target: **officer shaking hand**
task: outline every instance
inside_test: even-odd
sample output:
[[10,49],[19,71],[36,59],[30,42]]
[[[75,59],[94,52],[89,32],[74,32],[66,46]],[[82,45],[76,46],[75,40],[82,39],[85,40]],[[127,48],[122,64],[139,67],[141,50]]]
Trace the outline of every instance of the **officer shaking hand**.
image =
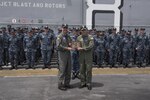
[[59,73],[58,78],[59,76],[58,83],[58,89],[65,91],[70,88],[71,88],[70,84],[71,76],[71,54],[70,50],[74,50],[71,47],[72,41],[68,31],[68,25],[62,25],[62,33],[60,33],[57,37],[57,42],[56,40],[57,44],[58,55],[59,61]]

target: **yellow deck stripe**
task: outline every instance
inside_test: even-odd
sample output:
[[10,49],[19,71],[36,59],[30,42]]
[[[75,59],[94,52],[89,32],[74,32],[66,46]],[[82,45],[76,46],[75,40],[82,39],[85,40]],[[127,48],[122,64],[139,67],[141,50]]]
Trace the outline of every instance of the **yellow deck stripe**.
[[[15,70],[0,70],[0,76],[26,76],[41,75],[58,75],[58,69],[54,68],[52,69],[43,69],[45,70],[41,69],[37,69],[33,70],[31,69],[27,70],[23,69]],[[117,74],[115,75],[120,74],[150,74],[150,68],[125,68],[127,69],[121,68],[111,68],[113,69],[109,68],[103,68],[97,69],[99,68],[93,68],[93,74],[102,74],[106,75],[109,74],[107,75],[112,74]]]

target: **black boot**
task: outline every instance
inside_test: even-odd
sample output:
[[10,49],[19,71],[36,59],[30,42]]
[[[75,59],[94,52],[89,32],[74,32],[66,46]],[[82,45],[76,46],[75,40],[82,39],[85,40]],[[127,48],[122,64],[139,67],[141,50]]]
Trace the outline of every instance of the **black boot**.
[[73,81],[76,77],[75,72],[73,72],[72,75],[72,79]]
[[67,89],[64,85],[60,84],[62,85],[58,85],[58,89],[64,91],[68,90]]
[[31,69],[32,68],[31,65],[27,65],[29,66],[25,69]]
[[50,69],[51,69],[51,67],[48,63],[47,68]]
[[87,85],[87,89],[90,90],[92,90],[92,85]]
[[70,89],[74,88],[73,87],[72,85],[65,85],[65,88]]
[[139,62],[137,65],[138,68],[141,68],[141,64]]
[[48,68],[46,64],[45,63],[43,69],[44,69]]
[[2,70],[3,69],[1,64],[0,66],[0,70]]
[[128,68],[128,64],[124,64],[124,68]]
[[15,66],[13,65],[12,64],[10,70],[16,69],[15,68]]
[[18,69],[16,64],[14,67],[16,70]]
[[115,66],[113,63],[110,68],[114,68]]
[[144,67],[143,66],[142,63],[139,64],[140,68]]
[[31,68],[34,69],[35,69],[34,63],[32,66],[31,64]]
[[102,65],[100,64],[99,63],[98,68],[102,68]]
[[81,89],[87,86],[85,85],[87,84],[80,84],[79,89]]

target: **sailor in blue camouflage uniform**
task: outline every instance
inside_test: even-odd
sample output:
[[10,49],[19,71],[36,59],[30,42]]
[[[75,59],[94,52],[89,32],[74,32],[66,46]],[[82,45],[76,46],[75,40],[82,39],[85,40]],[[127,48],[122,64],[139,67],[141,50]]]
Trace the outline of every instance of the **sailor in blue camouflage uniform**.
[[35,45],[35,52],[36,50],[35,55],[35,65],[37,65],[40,58],[41,53],[40,44],[41,46],[40,41],[40,30],[39,32],[38,27],[32,27],[31,30],[32,28],[33,35],[36,40]]
[[121,31],[119,35],[119,45],[118,58],[117,60],[121,66],[122,62],[123,64],[123,45],[121,43],[121,39],[122,41],[125,35],[126,31],[124,29],[122,30]]
[[148,43],[149,41],[148,45],[149,43],[148,48],[148,52],[147,61],[147,65],[150,65],[150,35],[148,41],[149,39]]
[[0,31],[0,69],[2,69],[3,63],[3,58],[2,60],[3,56],[3,36],[1,28]]
[[105,37],[104,32],[100,31],[98,31],[96,36],[94,38],[94,46],[97,57],[97,61],[99,69],[101,66],[103,69],[103,66],[102,66],[104,62],[105,51],[106,45],[106,41]]
[[137,66],[140,67],[145,67],[143,66],[144,62],[146,53],[145,54],[147,47],[148,49],[148,37],[145,32],[145,30],[146,29],[142,28],[140,30],[139,36],[137,38],[137,44],[136,48],[137,52]]
[[[96,65],[98,64],[97,59],[98,61],[97,57],[96,48],[94,45],[93,52],[93,64]],[[97,33],[96,29],[91,29],[90,31],[89,29],[89,34],[93,36],[94,37],[98,36],[97,35]]]
[[54,39],[54,35],[52,32],[51,34],[47,25],[44,29],[44,32],[40,34],[41,47],[41,51],[42,57],[44,64],[44,68],[50,68],[50,64],[52,52]]
[[18,41],[18,52],[19,50],[18,55],[18,65],[22,65],[22,64],[24,61],[24,55],[23,42],[24,35],[22,29],[19,27],[18,26],[17,32],[17,36],[19,40]]
[[104,36],[105,34],[106,46],[105,51],[106,49],[105,53],[105,57],[104,58],[106,65],[109,65],[109,48],[108,50],[109,46],[109,42],[108,44],[109,36],[111,33],[112,35],[112,29],[108,29],[105,33]]
[[9,40],[9,59],[12,67],[11,68],[11,69],[15,69],[13,68],[17,69],[18,61],[17,57],[18,55],[18,42],[19,38],[17,37],[16,30],[15,29],[11,29],[11,32]]
[[28,68],[32,68],[35,69],[35,60],[36,46],[35,48],[36,44],[36,38],[33,33],[33,30],[29,30],[27,34],[25,36],[23,42],[24,49],[26,57],[26,61],[27,61]]
[[117,60],[117,55],[119,47],[119,37],[116,32],[116,28],[113,28],[112,31],[112,35],[111,33],[108,37],[107,46],[107,48],[109,52],[109,64],[111,65],[111,69],[113,66],[114,68]]
[[131,56],[132,58],[132,53],[133,39],[131,33],[131,31],[130,31],[126,32],[126,33],[124,37],[121,41],[121,44],[123,48],[122,47],[123,51],[123,64],[125,68],[128,67],[129,63],[130,65]]
[[138,33],[138,29],[135,28],[134,31],[132,38],[133,36],[133,43],[132,54],[133,64],[136,64],[137,54],[137,50],[136,49],[137,43]]
[[8,66],[9,60],[9,50],[8,52],[9,44],[9,34],[7,32],[5,27],[2,27],[3,41],[4,39],[3,44],[4,42],[3,46],[4,46],[3,59],[4,65]]
[[148,38],[148,40],[145,53],[145,60],[146,66],[149,66],[150,62],[150,34],[146,34]]
[[79,64],[79,53],[76,48],[77,46],[77,39],[79,35],[79,31],[76,29],[73,30],[73,35],[71,36],[72,42],[72,48],[73,48],[75,49],[71,51],[72,61],[72,79],[79,78],[79,67],[80,69]]

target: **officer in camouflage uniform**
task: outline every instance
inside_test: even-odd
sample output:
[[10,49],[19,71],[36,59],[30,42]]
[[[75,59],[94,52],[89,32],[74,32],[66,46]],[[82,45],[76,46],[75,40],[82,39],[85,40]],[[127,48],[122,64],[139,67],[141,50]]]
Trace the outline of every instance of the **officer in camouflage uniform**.
[[145,61],[145,57],[146,53],[145,55],[146,50],[148,47],[148,36],[146,36],[145,30],[146,29],[142,28],[140,30],[139,36],[137,38],[137,44],[136,48],[137,52],[137,66],[139,67],[143,67],[144,59]]
[[62,33],[60,33],[57,37],[57,42],[56,40],[57,44],[58,53],[59,63],[59,74],[58,89],[66,91],[64,90],[67,90],[69,88],[71,88],[70,84],[71,76],[71,55],[70,51],[72,50],[71,45],[71,37],[69,36],[68,29],[68,25],[62,25]]
[[52,52],[54,40],[54,34],[49,32],[49,28],[47,26],[44,28],[44,32],[40,34],[41,47],[41,51],[42,57],[44,64],[44,68],[50,68],[50,64]]
[[94,37],[94,43],[95,51],[97,56],[97,60],[98,66],[99,68],[103,66],[102,65],[104,62],[104,58],[105,52],[106,42],[104,34],[102,31],[98,31],[97,34],[98,35]]
[[78,40],[77,50],[79,51],[79,55],[80,69],[80,75],[81,83],[79,87],[79,88],[83,88],[87,86],[88,90],[91,90],[92,88],[92,66],[93,52],[94,40],[92,36],[88,34],[88,32],[86,28],[82,28],[81,31],[81,35],[78,37],[77,42]]
[[35,48],[36,44],[36,40],[37,41],[35,36],[33,35],[33,31],[32,30],[28,30],[30,31],[26,34],[28,35],[25,35],[23,42],[24,49],[25,53],[28,66],[28,68],[32,68],[35,69],[35,65],[34,67],[35,63],[35,59],[36,47]]
[[2,69],[3,62],[3,58],[2,60],[3,56],[3,37],[2,30],[0,30],[0,69]]
[[9,57],[12,68],[10,69],[14,69],[13,68],[17,69],[18,61],[17,57],[18,55],[18,42],[19,38],[17,37],[16,30],[15,29],[11,29],[11,34],[9,40]]
[[124,37],[121,41],[121,44],[123,48],[122,47],[123,51],[123,61],[124,67],[128,67],[128,66],[130,62],[130,60],[132,56],[131,52],[132,53],[133,39],[131,33],[131,31],[130,31],[126,32],[126,33]]

